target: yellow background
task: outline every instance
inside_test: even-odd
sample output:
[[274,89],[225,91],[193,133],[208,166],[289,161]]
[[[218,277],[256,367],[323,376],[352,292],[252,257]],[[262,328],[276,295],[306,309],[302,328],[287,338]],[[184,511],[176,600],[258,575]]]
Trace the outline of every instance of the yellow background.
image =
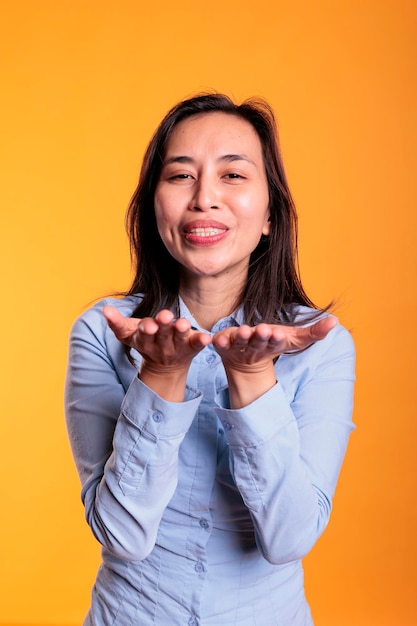
[[311,297],[322,304],[336,297],[341,321],[352,330],[358,352],[355,421],[358,427],[352,437],[335,500],[334,513],[326,533],[306,560],[306,588],[317,626],[409,626],[417,624],[416,589],[416,330],[416,118],[417,4],[412,0],[291,0],[210,0],[145,0],[2,0],[0,5],[1,283],[0,624],[79,625],[87,608],[100,552],[84,521],[77,479],[66,436],[62,404],[68,333],[73,320],[93,298],[128,286],[130,275],[128,248],[123,226],[125,208],[135,186],[144,147],[165,111],[178,100],[205,89],[222,90],[238,99],[261,94],[271,102],[278,116],[284,158],[300,216],[301,273]]

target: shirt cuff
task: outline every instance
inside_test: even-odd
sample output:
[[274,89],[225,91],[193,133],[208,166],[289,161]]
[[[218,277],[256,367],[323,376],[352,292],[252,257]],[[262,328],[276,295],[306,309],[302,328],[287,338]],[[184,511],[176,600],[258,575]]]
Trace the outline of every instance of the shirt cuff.
[[184,402],[171,402],[163,399],[135,376],[128,390],[121,406],[121,413],[134,425],[139,429],[146,432],[151,438],[160,439],[168,439],[180,437],[188,431],[194,418],[202,399],[202,394],[186,386]]
[[216,413],[223,425],[229,445],[239,447],[251,447],[261,445],[272,438],[283,428],[294,422],[295,418],[281,384],[277,382],[270,390],[248,405],[239,409],[227,409],[217,405]]

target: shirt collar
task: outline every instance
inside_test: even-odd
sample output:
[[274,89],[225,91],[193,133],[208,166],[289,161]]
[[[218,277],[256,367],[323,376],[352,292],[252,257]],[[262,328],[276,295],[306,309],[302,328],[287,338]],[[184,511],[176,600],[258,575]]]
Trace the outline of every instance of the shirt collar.
[[[243,306],[240,306],[229,316],[219,319],[209,332],[213,333],[213,334],[219,330],[233,326],[241,326],[244,322]],[[205,331],[199,325],[181,297],[182,296],[178,296],[179,307],[179,317],[182,317],[190,321],[193,329]]]

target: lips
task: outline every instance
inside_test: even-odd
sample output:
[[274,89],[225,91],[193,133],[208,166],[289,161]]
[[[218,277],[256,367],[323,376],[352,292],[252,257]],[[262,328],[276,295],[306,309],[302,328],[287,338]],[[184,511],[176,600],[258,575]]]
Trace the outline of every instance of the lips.
[[185,239],[191,243],[201,245],[209,245],[217,242],[223,239],[226,235],[228,230],[227,226],[221,223],[212,221],[195,221],[187,224],[184,228]]
[[220,231],[224,231],[229,230],[225,224],[216,221],[206,220],[208,221],[198,220],[200,221],[195,221],[187,223],[184,228],[184,232],[187,233],[198,231],[202,231],[207,232],[211,230]]

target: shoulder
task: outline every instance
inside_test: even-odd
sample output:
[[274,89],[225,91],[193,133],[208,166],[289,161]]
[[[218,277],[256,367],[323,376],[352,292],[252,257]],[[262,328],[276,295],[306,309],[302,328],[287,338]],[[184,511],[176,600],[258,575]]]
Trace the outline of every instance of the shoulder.
[[309,326],[314,323],[325,317],[335,317],[338,322],[334,329],[330,331],[326,338],[317,343],[317,346],[322,346],[322,350],[325,351],[332,345],[337,344],[351,352],[355,351],[353,338],[350,332],[341,324],[336,316],[328,312],[322,312],[318,310],[310,308],[306,306],[297,305],[294,309],[294,320],[297,325],[304,326]]
[[140,294],[136,295],[132,295],[121,297],[110,297],[102,299],[97,302],[92,306],[87,309],[75,320],[75,325],[79,322],[92,323],[94,324],[97,320],[103,318],[102,311],[104,306],[112,306],[118,309],[122,315],[127,317],[131,315],[143,297]]
[[108,305],[117,308],[124,317],[130,317],[142,298],[143,297],[139,294],[137,295],[127,296],[120,298],[108,297],[97,302],[92,306],[83,312],[74,322],[71,331],[71,339],[80,338],[94,337],[96,341],[104,341],[106,336],[110,330],[106,320],[102,312],[104,306]]
[[[325,338],[317,342],[302,352],[282,355],[277,362],[277,369],[284,378],[289,377],[293,382],[297,381],[297,387],[302,385],[318,376],[329,380],[341,377],[353,381],[355,377],[355,346],[351,333],[339,323],[329,332]],[[299,306],[295,311],[296,313],[294,321],[302,326],[309,326],[323,317],[328,317],[330,313],[322,313],[311,308]]]
[[[141,299],[141,295],[134,295],[120,298],[107,298],[99,301],[81,314],[75,321],[72,327],[69,340],[69,362],[71,371],[78,367],[96,372],[114,370],[126,390],[136,370],[128,358],[123,344],[119,342],[107,323],[102,311],[105,305],[115,306],[126,318],[131,315]],[[134,356],[139,359],[139,354]]]

